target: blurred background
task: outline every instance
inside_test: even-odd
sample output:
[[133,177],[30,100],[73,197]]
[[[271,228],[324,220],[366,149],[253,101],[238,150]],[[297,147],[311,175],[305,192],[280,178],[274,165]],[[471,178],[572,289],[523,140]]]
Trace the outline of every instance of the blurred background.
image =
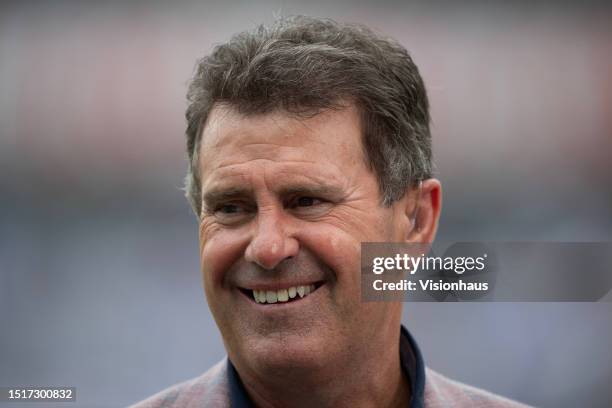
[[[172,384],[198,375],[224,356],[222,342],[205,302],[199,272],[196,222],[180,190],[186,167],[183,131],[186,87],[197,59],[239,31],[282,15],[303,14],[364,23],[397,39],[409,49],[426,82],[432,107],[434,150],[438,173],[445,189],[439,244],[470,240],[521,241],[611,241],[612,230],[612,9],[603,2],[432,2],[414,3],[392,0],[336,2],[260,1],[256,2],[67,2],[2,2],[0,10],[0,386],[49,385],[77,387],[77,407],[111,407],[131,404]],[[612,303],[421,303],[405,305],[404,322],[420,343],[427,365],[456,379],[542,407],[612,407]]]

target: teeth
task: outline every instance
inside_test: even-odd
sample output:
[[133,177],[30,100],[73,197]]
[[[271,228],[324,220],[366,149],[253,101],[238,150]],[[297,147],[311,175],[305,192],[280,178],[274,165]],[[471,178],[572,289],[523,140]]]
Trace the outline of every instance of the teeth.
[[278,299],[278,293],[275,291],[266,291],[266,299],[267,303],[276,303]]
[[280,289],[277,293],[278,295],[277,297],[279,302],[284,302],[288,301],[288,291],[285,289],[281,290]]
[[278,302],[283,303],[298,296],[302,298],[308,295],[315,290],[315,284],[293,287],[276,291],[266,290],[252,290],[253,297],[256,303],[276,303]]

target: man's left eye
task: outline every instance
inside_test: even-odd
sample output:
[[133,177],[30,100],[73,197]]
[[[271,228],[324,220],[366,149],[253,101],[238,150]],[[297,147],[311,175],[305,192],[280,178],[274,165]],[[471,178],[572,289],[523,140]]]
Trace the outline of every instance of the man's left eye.
[[287,206],[287,208],[297,216],[310,217],[316,217],[324,215],[331,209],[332,205],[330,201],[320,198],[309,196],[299,196],[290,200]]
[[301,207],[309,207],[319,203],[322,201],[313,197],[299,197],[296,201],[295,205]]

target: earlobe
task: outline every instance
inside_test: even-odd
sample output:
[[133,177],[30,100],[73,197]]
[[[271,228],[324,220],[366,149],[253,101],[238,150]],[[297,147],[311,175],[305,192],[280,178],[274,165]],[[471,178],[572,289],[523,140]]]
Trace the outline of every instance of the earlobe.
[[406,241],[416,243],[432,243],[436,235],[441,208],[442,194],[440,181],[432,178],[420,182],[417,188],[413,189],[411,193],[412,197],[411,213],[406,215],[409,215],[412,227],[408,233]]

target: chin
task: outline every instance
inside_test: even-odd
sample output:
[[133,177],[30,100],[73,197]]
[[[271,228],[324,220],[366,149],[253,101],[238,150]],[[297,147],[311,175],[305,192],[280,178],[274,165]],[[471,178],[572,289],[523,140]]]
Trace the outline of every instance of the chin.
[[275,373],[299,370],[300,371],[316,371],[327,365],[334,351],[329,342],[321,337],[310,334],[293,334],[279,333],[260,337],[253,337],[247,343],[240,345],[237,349],[239,356],[230,357],[232,361],[240,359],[240,365],[246,364],[253,370],[269,373]]

